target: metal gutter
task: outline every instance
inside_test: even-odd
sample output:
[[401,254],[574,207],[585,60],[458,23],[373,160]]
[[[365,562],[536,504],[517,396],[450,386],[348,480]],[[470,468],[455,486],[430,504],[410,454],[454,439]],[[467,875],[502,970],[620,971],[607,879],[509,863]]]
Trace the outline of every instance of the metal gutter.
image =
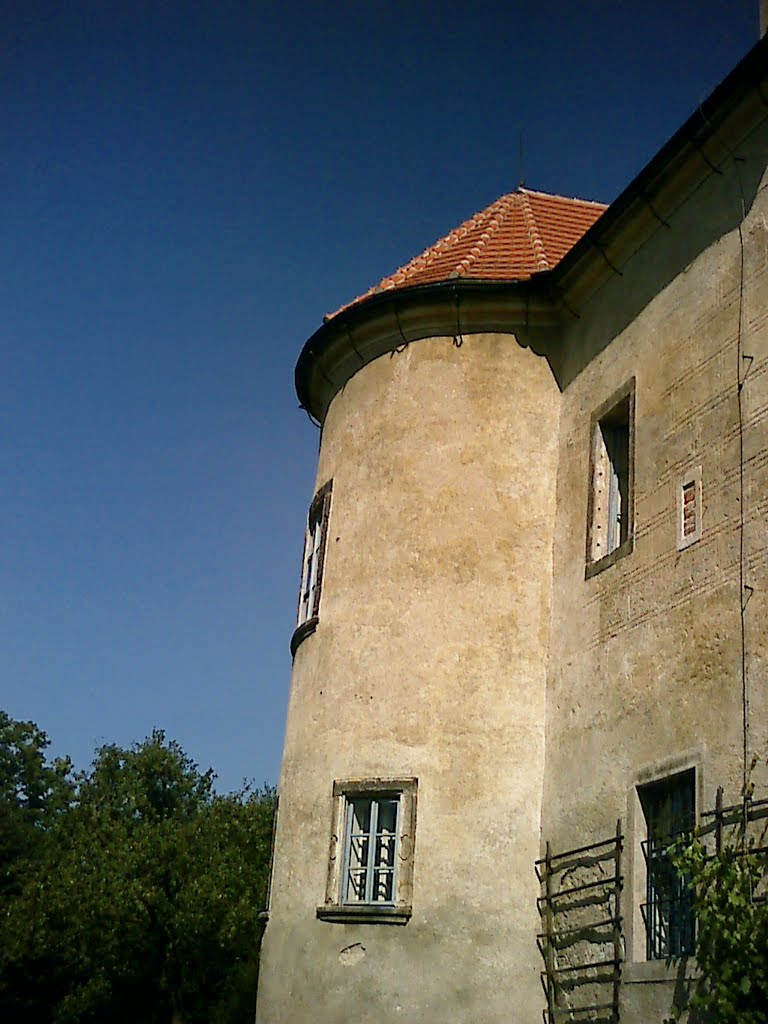
[[[558,264],[553,273],[558,284],[594,247],[602,251],[600,239],[608,235],[636,202],[642,202],[660,222],[665,223],[653,208],[651,197],[654,185],[662,176],[671,163],[683,153],[688,145],[697,149],[706,162],[706,155],[701,153],[699,143],[712,132],[719,114],[733,98],[742,94],[768,76],[768,35],[758,42],[661,148]],[[768,94],[762,96],[768,107]]]

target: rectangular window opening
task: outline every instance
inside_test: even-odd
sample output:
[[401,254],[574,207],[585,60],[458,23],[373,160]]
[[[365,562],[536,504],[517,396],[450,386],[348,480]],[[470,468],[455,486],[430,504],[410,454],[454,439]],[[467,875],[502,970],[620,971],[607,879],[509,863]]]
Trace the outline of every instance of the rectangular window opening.
[[700,466],[691,470],[679,479],[677,489],[677,550],[684,550],[702,538],[702,472]]
[[672,862],[671,852],[673,844],[678,838],[691,832],[695,825],[695,768],[637,788],[645,823],[646,838],[641,842],[646,872],[645,901],[640,907],[646,935],[646,959],[651,960],[666,959],[693,954],[695,942],[695,922],[692,893],[687,879],[680,876]]
[[697,527],[696,487],[694,481],[689,481],[683,484],[682,502],[683,506],[682,519],[682,531],[684,539],[688,539],[696,532]]
[[371,778],[333,783],[334,807],[324,905],[317,908],[317,916],[324,920],[343,923],[360,922],[375,924],[405,924],[411,917],[417,791],[418,783],[415,778],[397,779]]
[[350,798],[347,803],[343,890],[343,904],[383,904],[394,905],[400,808],[399,794],[374,798]]
[[633,408],[634,385],[632,381],[619,397],[609,403],[607,409],[594,417],[593,422],[588,522],[587,566],[589,571],[592,566],[612,564],[614,552],[627,553],[632,539],[633,521]]
[[296,628],[291,640],[291,652],[294,656],[301,641],[313,632],[318,622],[326,555],[331,503],[332,481],[328,481],[317,493],[311,504],[308,516],[306,529]]

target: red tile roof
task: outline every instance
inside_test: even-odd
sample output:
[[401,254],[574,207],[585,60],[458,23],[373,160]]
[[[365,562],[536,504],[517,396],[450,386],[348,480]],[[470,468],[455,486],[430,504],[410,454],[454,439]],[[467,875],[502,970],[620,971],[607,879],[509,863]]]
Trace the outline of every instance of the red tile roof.
[[515,192],[504,195],[348,305],[344,309],[380,292],[412,286],[435,283],[457,278],[502,281],[527,279],[537,272],[553,268],[593,224],[607,207],[600,203],[537,192],[521,187]]

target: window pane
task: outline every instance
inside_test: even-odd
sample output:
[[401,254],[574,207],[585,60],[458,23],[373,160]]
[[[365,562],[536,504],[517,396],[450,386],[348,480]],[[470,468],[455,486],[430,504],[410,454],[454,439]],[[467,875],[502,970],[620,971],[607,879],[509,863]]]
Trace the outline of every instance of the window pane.
[[348,808],[347,859],[345,869],[347,876],[345,902],[368,902],[367,890],[369,859],[371,845],[372,800],[352,800]]
[[374,871],[374,885],[372,898],[374,902],[393,902],[393,887],[394,875],[391,870]]
[[367,866],[369,847],[369,839],[367,835],[361,836],[353,836],[350,837],[349,861],[350,868],[358,868]]
[[394,867],[395,859],[395,835],[388,836],[378,836],[376,844],[375,867]]
[[349,871],[347,892],[345,898],[346,902],[364,902],[367,877],[367,870],[353,870]]
[[588,525],[588,561],[597,562],[622,546],[631,536],[632,497],[630,493],[632,446],[631,430],[632,410],[632,393],[625,396],[596,423],[592,439],[592,477],[590,481],[590,521]]
[[319,529],[316,524],[312,529],[309,541],[309,552],[307,570],[307,589],[306,593],[307,603],[307,615],[310,616],[313,603],[313,599],[317,581],[317,575],[318,555],[317,550],[319,535]]
[[352,834],[368,834],[370,830],[372,800],[356,800],[351,802],[352,812]]
[[394,800],[379,800],[378,833],[392,833],[396,832],[398,802]]
[[306,529],[297,625],[300,626],[318,614],[322,582],[328,515],[330,504],[330,480],[316,496],[311,506]]

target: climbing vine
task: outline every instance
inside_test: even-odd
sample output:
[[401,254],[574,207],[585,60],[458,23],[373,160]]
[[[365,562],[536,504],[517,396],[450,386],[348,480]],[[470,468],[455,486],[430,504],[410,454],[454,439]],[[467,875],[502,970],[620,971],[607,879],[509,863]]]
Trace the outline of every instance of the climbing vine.
[[[732,813],[724,829],[721,820],[676,843],[671,855],[674,865],[692,889],[697,920],[696,957],[698,972],[686,1004],[675,1007],[671,1022],[679,1021],[687,1009],[690,1021],[708,1020],[722,1024],[757,1024],[768,1021],[768,902],[765,897],[768,880],[768,860],[764,812],[768,812],[764,800],[759,807],[752,803],[752,783],[746,789],[741,808],[729,809]],[[716,828],[717,843],[713,851],[712,844]]]

